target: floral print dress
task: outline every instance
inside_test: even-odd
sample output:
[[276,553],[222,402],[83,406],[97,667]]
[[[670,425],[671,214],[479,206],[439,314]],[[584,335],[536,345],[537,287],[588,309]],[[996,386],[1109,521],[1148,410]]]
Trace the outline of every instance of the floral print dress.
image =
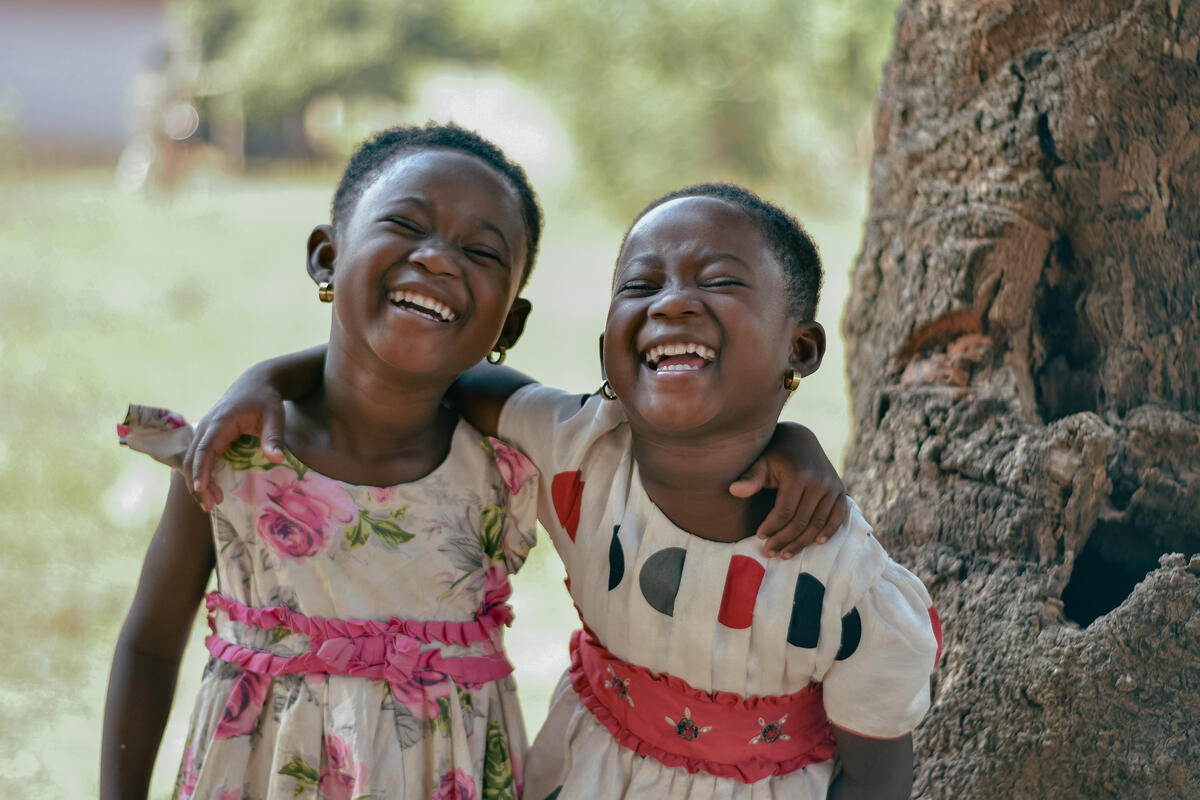
[[[459,422],[446,461],[421,480],[390,487],[353,486],[318,474],[286,451],[283,465],[265,461],[254,438],[242,437],[213,471],[225,499],[212,512],[218,587],[208,597],[211,653],[193,713],[174,797],[222,800],[266,800],[270,798],[497,800],[519,798],[527,743],[510,666],[503,652],[502,629],[510,620],[508,575],[519,568],[536,539],[536,472],[523,455]],[[176,414],[133,405],[120,431],[123,443],[177,468],[193,432]]]

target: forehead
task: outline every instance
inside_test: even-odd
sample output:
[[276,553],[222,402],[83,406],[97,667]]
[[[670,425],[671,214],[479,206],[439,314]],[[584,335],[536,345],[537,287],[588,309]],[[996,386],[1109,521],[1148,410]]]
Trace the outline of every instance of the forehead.
[[505,225],[522,231],[524,226],[519,196],[506,178],[479,158],[463,152],[444,149],[423,149],[404,152],[393,159],[362,193],[355,214],[365,208],[412,198],[429,203],[438,207],[457,208],[474,214],[498,226]]
[[757,223],[745,211],[723,200],[704,196],[676,198],[653,209],[638,220],[629,233],[620,257],[621,263],[650,256],[664,257],[701,254],[712,251],[733,254],[749,265],[771,262],[778,270],[778,264]]

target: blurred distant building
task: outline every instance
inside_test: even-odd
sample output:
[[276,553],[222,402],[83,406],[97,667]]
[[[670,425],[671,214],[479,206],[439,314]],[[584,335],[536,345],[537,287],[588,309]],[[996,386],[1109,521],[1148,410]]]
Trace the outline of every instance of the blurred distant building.
[[40,160],[67,161],[114,161],[139,126],[134,101],[135,85],[162,69],[167,59],[166,0],[0,0],[0,142],[16,141],[26,156]]

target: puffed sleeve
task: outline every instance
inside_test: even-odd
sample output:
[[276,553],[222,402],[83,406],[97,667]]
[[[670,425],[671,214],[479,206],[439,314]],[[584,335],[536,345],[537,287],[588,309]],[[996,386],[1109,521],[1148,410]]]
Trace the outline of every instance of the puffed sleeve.
[[535,466],[523,453],[502,440],[494,437],[485,437],[483,441],[497,468],[504,484],[505,508],[501,541],[506,567],[511,574],[517,572],[524,563],[530,550],[537,543],[537,510],[539,474]]
[[194,436],[194,430],[179,414],[160,408],[130,404],[124,422],[117,426],[120,444],[148,455],[174,469],[180,469],[186,451]]
[[[603,399],[598,394],[580,395],[533,383],[515,392],[505,403],[498,425],[500,436],[521,449],[540,473],[537,504],[538,516],[564,560],[568,563],[586,503],[603,503],[611,477],[611,467],[605,469],[597,460],[611,456],[615,445],[595,447],[609,439],[606,435],[625,423],[621,404]],[[607,481],[595,479],[602,474],[610,476]]]
[[896,738],[912,731],[928,711],[930,704],[930,676],[940,652],[941,626],[927,591],[921,581],[904,567],[888,559],[881,573],[854,602],[843,618],[840,651],[823,678],[823,694],[826,713],[833,724],[858,735],[875,738]]

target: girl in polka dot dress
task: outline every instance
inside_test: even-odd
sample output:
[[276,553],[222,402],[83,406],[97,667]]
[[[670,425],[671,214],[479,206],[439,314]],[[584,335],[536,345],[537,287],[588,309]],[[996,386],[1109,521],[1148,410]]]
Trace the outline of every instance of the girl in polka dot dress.
[[655,201],[635,219],[620,248],[603,346],[606,382],[594,396],[569,395],[502,368],[471,370],[456,383],[456,402],[476,425],[518,444],[540,470],[539,514],[565,563],[570,591],[584,625],[571,640],[571,660],[528,760],[525,797],[534,800],[660,798],[907,798],[912,772],[911,732],[930,707],[929,678],[940,649],[940,624],[922,582],[887,556],[853,503],[837,535],[788,559],[766,559],[753,535],[767,511],[757,497],[735,498],[724,489],[764,450],[796,382],[819,368],[825,346],[824,330],[814,320],[822,273],[816,249],[795,219],[742,188],[708,183],[680,190]]
[[627,233],[618,258],[603,345],[604,391],[582,399],[539,384],[523,386],[508,396],[497,421],[500,435],[520,445],[544,475],[538,511],[562,558],[584,627],[572,638],[571,661],[530,755],[526,798],[647,798],[907,798],[912,774],[911,732],[930,706],[929,678],[940,649],[940,624],[923,583],[886,555],[855,506],[838,534],[788,560],[763,558],[751,535],[764,510],[718,489],[761,452],[796,381],[818,369],[825,348],[824,333],[814,318],[822,272],[816,249],[803,229],[783,211],[736,186],[702,185],[674,192],[648,206]]

